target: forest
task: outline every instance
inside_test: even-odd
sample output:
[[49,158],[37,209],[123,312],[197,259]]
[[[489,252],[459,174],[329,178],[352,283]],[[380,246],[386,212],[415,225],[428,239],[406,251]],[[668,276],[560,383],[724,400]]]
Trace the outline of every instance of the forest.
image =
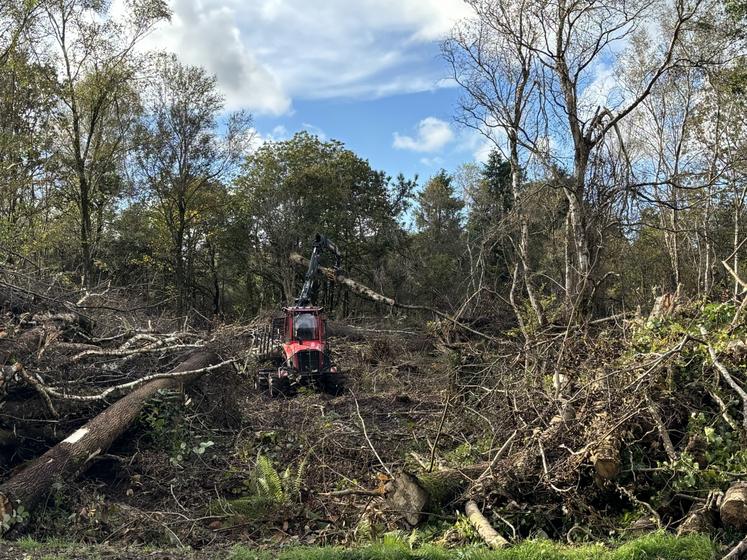
[[[747,270],[747,4],[742,0],[465,0],[469,11],[438,44],[444,76],[459,93],[452,120],[488,142],[489,155],[423,177],[379,169],[345,143],[304,129],[277,140],[258,133],[255,115],[229,104],[215,75],[147,42],[152,31],[172,17],[173,4],[162,0],[0,0],[0,558],[329,559],[747,559]],[[302,367],[300,355],[321,344],[319,363]],[[300,314],[318,319],[312,335],[299,334]]]

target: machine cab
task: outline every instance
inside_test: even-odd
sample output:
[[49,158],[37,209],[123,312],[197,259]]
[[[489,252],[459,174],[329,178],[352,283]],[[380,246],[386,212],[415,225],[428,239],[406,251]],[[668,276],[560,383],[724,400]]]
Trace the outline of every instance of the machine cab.
[[320,307],[293,307],[289,308],[284,308],[285,316],[274,319],[272,325],[272,331],[273,338],[281,340],[286,344],[306,344],[315,342],[319,344],[323,343],[324,337],[325,318]]

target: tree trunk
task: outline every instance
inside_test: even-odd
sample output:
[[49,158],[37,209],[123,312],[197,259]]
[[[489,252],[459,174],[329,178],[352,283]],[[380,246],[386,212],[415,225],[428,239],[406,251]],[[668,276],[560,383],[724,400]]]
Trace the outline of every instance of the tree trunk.
[[91,212],[87,181],[81,181],[80,188],[80,210],[81,216],[80,233],[80,237],[82,264],[82,270],[83,284],[87,286],[93,284],[93,261],[91,245],[91,223],[90,210]]
[[174,243],[174,278],[177,297],[177,307],[178,313],[183,313],[186,309],[186,286],[185,277],[184,254],[184,240],[183,231],[180,227],[175,236]]
[[[577,306],[575,310],[583,315],[588,311],[589,305],[591,261],[586,231],[586,220],[582,200],[578,197],[576,189],[565,188],[566,197],[569,203],[570,229],[576,258],[575,267],[575,284],[572,288],[571,295],[573,299],[572,305]],[[583,177],[577,177],[576,181],[583,185]],[[568,309],[569,317],[573,315],[574,309]],[[582,186],[579,190],[583,193]]]
[[414,474],[403,472],[399,473],[386,485],[385,494],[388,507],[393,511],[401,513],[408,524],[412,526],[418,525],[428,514],[438,510],[449,501],[457,497],[460,492],[464,491],[473,480],[481,476],[491,466],[487,463],[476,465],[472,465],[459,470],[452,469]]
[[720,515],[723,523],[740,531],[747,531],[747,482],[737,482],[726,491],[720,509]]
[[[161,378],[145,384],[116,402],[60,443],[50,449],[17,474],[0,485],[0,520],[7,514],[13,521],[19,521],[17,514],[21,505],[25,511],[30,511],[45,495],[53,483],[60,478],[72,478],[86,470],[92,459],[107,449],[128,427],[137,417],[147,400],[159,390],[176,388],[197,379],[201,375],[196,373],[193,377],[169,378]],[[191,356],[173,369],[171,373],[175,373],[200,369],[219,362],[218,356],[211,352],[200,352]]]

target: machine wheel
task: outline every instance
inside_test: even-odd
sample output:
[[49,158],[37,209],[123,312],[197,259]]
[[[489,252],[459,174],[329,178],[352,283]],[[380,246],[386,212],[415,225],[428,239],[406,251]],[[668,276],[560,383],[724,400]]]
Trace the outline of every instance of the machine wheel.
[[287,377],[283,377],[269,376],[269,393],[270,397],[286,397],[291,396],[291,386]]
[[342,394],[345,390],[345,378],[341,374],[337,373],[335,374],[327,374],[322,377],[321,382],[321,388],[325,393],[336,396]]
[[273,370],[261,369],[256,372],[254,383],[254,389],[260,393],[264,393],[269,391],[269,382],[270,374]]

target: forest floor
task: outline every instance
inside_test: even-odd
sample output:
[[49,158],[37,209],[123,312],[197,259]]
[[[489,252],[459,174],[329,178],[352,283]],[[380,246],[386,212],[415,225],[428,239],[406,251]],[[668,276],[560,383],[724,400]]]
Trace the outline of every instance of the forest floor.
[[[202,377],[185,390],[161,391],[145,405],[134,423],[78,477],[55,480],[42,502],[0,541],[0,558],[58,559],[135,558],[246,560],[250,558],[480,558],[500,560],[547,559],[704,559],[718,556],[743,537],[740,521],[719,516],[718,505],[734,483],[747,478],[747,456],[738,424],[739,402],[713,374],[704,333],[710,330],[720,358],[740,381],[744,373],[745,328],[731,324],[736,309],[727,305],[683,304],[681,310],[649,321],[618,322],[591,336],[578,336],[557,355],[550,350],[564,331],[548,329],[542,352],[525,350],[515,331],[479,343],[433,322],[424,328],[411,319],[393,316],[330,323],[332,356],[346,376],[345,391],[335,396],[305,388],[292,398],[271,398],[253,389],[254,360],[250,357]],[[78,392],[168,369],[180,360],[181,346],[211,347],[225,360],[253,346],[258,323],[212,327],[211,332],[173,334],[174,322],[163,317],[148,324],[148,333],[172,331],[149,346],[136,347],[134,320],[127,322],[129,348],[79,358],[78,342],[63,341],[68,335],[47,336],[23,362],[42,379],[74,384]],[[37,388],[9,385],[0,413],[0,431],[28,429],[14,444],[0,443],[0,482],[10,480],[46,448],[66,437],[107,405],[56,402],[58,418],[51,417]],[[410,472],[431,491],[426,515],[413,521],[390,501],[392,483],[408,477]],[[490,551],[464,512],[465,498],[475,499],[498,532],[512,543],[506,550]],[[38,323],[8,311],[0,343],[7,360]],[[125,331],[112,328],[115,310],[86,336],[107,341]],[[444,493],[442,475],[455,478],[461,483]],[[575,371],[576,379],[555,390],[552,381],[567,379]]]
[[[149,404],[135,424],[75,482],[57,486],[49,500],[37,509],[29,533],[36,540],[60,539],[87,542],[203,547],[227,546],[238,541],[260,546],[352,543],[364,513],[375,524],[378,498],[370,496],[321,496],[345,488],[365,490],[379,486],[388,469],[412,461],[411,452],[427,457],[430,443],[436,436],[448,386],[448,374],[427,337],[406,335],[416,347],[408,349],[408,339],[401,333],[375,333],[364,342],[362,330],[346,324],[346,330],[360,333],[353,337],[333,337],[330,342],[336,362],[346,374],[346,390],[339,397],[304,388],[292,398],[271,398],[254,390],[252,376],[232,370],[202,378],[186,395],[172,394],[160,395]],[[452,447],[471,445],[464,434],[441,434],[442,445]],[[258,473],[258,456],[266,471]]]

